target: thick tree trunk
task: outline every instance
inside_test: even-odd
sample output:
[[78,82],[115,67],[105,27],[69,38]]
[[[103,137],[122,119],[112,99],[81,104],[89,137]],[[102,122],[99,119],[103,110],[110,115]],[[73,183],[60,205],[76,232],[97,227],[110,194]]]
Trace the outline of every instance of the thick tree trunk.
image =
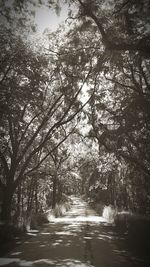
[[20,217],[21,213],[20,205],[21,199],[21,185],[18,186],[17,195],[17,219]]
[[10,223],[11,219],[11,210],[12,202],[13,194],[13,190],[11,188],[7,187],[6,187],[3,192],[2,208],[1,213],[1,218],[2,222],[4,222],[6,224]]
[[34,190],[34,186],[33,179],[31,182],[29,195],[28,196],[28,200],[27,204],[28,202],[27,207],[27,217],[31,216],[31,215],[33,208],[33,204]]

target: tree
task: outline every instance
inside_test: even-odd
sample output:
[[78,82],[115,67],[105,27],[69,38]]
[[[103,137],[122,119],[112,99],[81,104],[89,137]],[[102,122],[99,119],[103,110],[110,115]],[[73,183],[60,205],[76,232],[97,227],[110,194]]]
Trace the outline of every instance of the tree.
[[[78,54],[78,50],[83,54],[87,61],[92,61],[92,70],[89,91],[90,96],[90,87],[94,87],[94,93],[91,99],[89,115],[89,123],[94,130],[90,132],[90,136],[97,139],[99,145],[100,151],[106,151],[115,155],[119,161],[128,168],[128,172],[134,173],[135,177],[142,177],[141,183],[146,185],[149,180],[149,157],[149,112],[148,108],[149,104],[149,55],[150,51],[149,36],[149,31],[145,29],[149,28],[149,19],[147,10],[149,10],[149,1],[141,1],[137,3],[137,1],[108,1],[79,1],[79,11],[77,16],[73,18],[74,24],[72,32],[70,44],[71,48],[76,44],[75,53]],[[77,38],[73,38],[77,30],[78,32]],[[136,181],[137,185],[140,179],[138,178]]]
[[52,180],[52,208],[54,209],[56,205],[62,197],[62,184],[61,179],[63,175],[63,166],[66,160],[68,159],[69,155],[67,155],[67,149],[63,149],[62,147],[57,149],[50,154],[53,163],[50,172],[51,172]]
[[[1,151],[1,165],[3,169],[3,177],[1,181],[1,185],[3,192],[2,219],[8,220],[10,216],[11,204],[12,197],[16,189],[25,177],[40,166],[47,157],[64,142],[74,129],[71,124],[86,104],[79,101],[78,97],[81,93],[83,87],[89,78],[90,70],[86,68],[87,73],[78,80],[70,82],[68,73],[66,74],[65,69],[62,64],[67,64],[67,60],[63,63],[62,59],[58,61],[54,57],[46,56],[28,46],[21,39],[16,37],[9,46],[9,38],[7,38],[8,42],[4,46],[4,52],[2,55],[2,60],[4,63],[2,66],[3,75],[1,80],[3,101],[2,105],[5,105],[5,111],[2,115],[2,122],[5,133],[3,137],[7,142],[5,151]],[[67,127],[64,136],[60,135],[61,139],[58,139],[56,144],[47,153],[43,153],[43,147],[61,130],[64,125]],[[35,159],[41,154],[39,161]],[[7,57],[9,52],[12,57]]]
[[[111,76],[116,77],[111,79],[110,73],[106,75],[106,81],[103,79],[103,88],[97,88],[91,100],[90,105],[89,123],[93,126],[93,131],[91,131],[90,136],[97,139],[99,146],[100,153],[104,153],[103,150],[115,155],[120,162],[123,167],[125,160],[128,171],[126,174],[126,182],[123,182],[126,187],[130,184],[131,191],[138,186],[140,180],[141,188],[145,185],[145,191],[149,182],[149,121],[149,116],[146,103],[149,100],[149,94],[145,86],[144,80],[140,84],[139,82],[130,84],[132,77],[128,80],[124,78],[125,68],[124,66],[124,73],[119,72],[119,73]],[[148,198],[146,201],[146,195],[149,194],[147,189],[147,194],[143,193],[143,200],[145,203],[145,208],[143,205],[143,209],[147,209]],[[128,176],[131,176],[132,172],[132,179],[134,179],[134,183],[128,180]],[[138,201],[138,193],[136,197],[132,206]],[[126,193],[130,194],[127,189]],[[143,105],[143,100],[146,104]],[[133,168],[135,173],[133,174]],[[104,85],[106,82],[107,86]]]
[[[150,53],[149,34],[146,29],[149,22],[148,13],[149,7],[149,1],[141,1],[137,3],[137,1],[118,1],[116,4],[114,0],[108,2],[106,1],[84,1],[78,0],[80,7],[80,14],[81,18],[85,16],[89,17],[96,25],[99,31],[101,36],[101,40],[106,49],[114,51],[129,51],[134,52],[138,51],[140,53],[149,55]],[[113,28],[113,36],[110,32],[112,33]],[[139,27],[139,22],[140,24],[140,30]]]

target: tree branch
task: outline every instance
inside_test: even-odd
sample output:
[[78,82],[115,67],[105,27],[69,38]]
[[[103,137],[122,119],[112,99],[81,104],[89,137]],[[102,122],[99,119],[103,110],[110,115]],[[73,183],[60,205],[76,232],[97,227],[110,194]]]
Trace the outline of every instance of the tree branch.
[[150,52],[150,46],[145,44],[143,46],[142,42],[142,39],[139,40],[135,42],[130,44],[131,43],[126,43],[122,41],[122,43],[118,44],[114,42],[111,41],[108,36],[104,29],[104,27],[100,21],[100,19],[93,13],[91,9],[89,9],[87,5],[86,5],[80,0],[78,0],[78,1],[84,10],[86,15],[87,16],[91,18],[94,21],[98,28],[102,37],[102,41],[106,48],[110,50],[125,51],[137,51],[141,52],[145,54],[146,52],[149,56]]
[[48,120],[49,120],[49,115],[50,117],[51,113],[57,104],[63,96],[63,94],[61,94],[56,100],[51,107],[44,118],[43,119],[41,123],[38,127],[37,129],[31,138],[26,145],[22,152],[22,155],[18,158],[17,162],[19,163],[23,158],[25,154],[32,144],[40,131]]
[[55,147],[44,156],[36,166],[28,171],[24,174],[25,176],[30,174],[32,172],[39,168],[41,164],[45,161],[48,156],[52,156],[51,155],[66,139],[74,132],[75,126],[72,131],[67,134]]

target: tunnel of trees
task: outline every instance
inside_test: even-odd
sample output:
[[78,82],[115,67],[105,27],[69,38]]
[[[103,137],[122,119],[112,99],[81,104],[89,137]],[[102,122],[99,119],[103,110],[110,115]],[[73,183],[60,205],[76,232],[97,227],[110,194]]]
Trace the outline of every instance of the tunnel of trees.
[[[35,30],[33,10],[33,1],[14,1],[10,9],[9,1],[1,1],[0,8],[1,19],[0,36],[0,60],[1,64],[0,83],[0,193],[1,221],[7,223],[24,221],[33,214],[44,212],[50,207],[54,209],[57,204],[67,200],[67,196],[74,194],[81,194],[93,201],[98,203],[111,204],[118,208],[145,214],[150,214],[150,20],[149,16],[150,8],[150,2],[145,0],[136,1],[132,0],[106,1],[86,0],[66,1],[68,6],[68,18],[66,24],[61,26],[54,33],[46,30],[41,38],[28,38],[30,32]],[[48,7],[58,13],[61,7],[57,1],[48,1]],[[44,5],[44,1],[37,1],[38,6]]]

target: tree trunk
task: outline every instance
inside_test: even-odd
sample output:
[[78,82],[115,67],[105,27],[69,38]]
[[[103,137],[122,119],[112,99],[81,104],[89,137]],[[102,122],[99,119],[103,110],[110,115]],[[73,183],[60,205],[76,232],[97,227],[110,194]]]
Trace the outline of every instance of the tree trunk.
[[6,224],[10,223],[11,219],[11,210],[12,202],[13,194],[13,190],[11,188],[7,187],[6,186],[3,192],[2,208],[1,213],[1,218],[2,222],[4,222]]
[[60,202],[62,198],[63,192],[62,184],[59,182],[57,185],[57,202],[59,203]]
[[56,205],[56,199],[57,185],[57,175],[55,174],[53,178],[53,187],[52,200],[52,209],[54,209]]
[[17,219],[20,217],[21,213],[20,205],[21,199],[21,185],[18,186],[17,195]]
[[35,192],[35,209],[36,215],[38,212],[39,207],[38,202],[38,184],[36,179]]

